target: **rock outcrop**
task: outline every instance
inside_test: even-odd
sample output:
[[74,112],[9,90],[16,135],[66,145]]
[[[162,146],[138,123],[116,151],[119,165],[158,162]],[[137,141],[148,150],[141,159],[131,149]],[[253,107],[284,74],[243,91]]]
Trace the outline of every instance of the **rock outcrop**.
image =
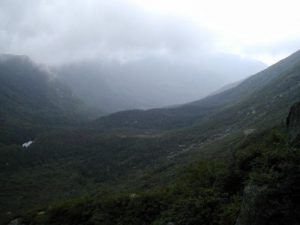
[[244,192],[242,204],[240,214],[237,220],[235,225],[256,225],[265,224],[265,221],[261,218],[259,209],[257,211],[257,207],[259,200],[263,198],[262,197],[266,188],[264,187],[259,187],[255,185],[248,185],[244,190]]
[[[285,173],[281,172],[282,179],[276,181],[276,185],[270,183],[261,185],[254,182],[247,185],[244,190],[240,212],[235,225],[283,225],[287,224],[292,225],[298,225],[299,221],[296,215],[297,208],[295,202],[297,202],[293,196],[297,196],[298,191],[296,181],[299,176],[296,169],[289,169]],[[287,127],[291,146],[297,149],[300,147],[300,101],[291,107],[287,120]],[[288,168],[286,163],[284,164],[280,164],[281,168]],[[278,174],[274,175],[278,177]]]
[[289,136],[290,142],[294,145],[299,145],[300,143],[300,102],[298,102],[291,107],[287,120],[287,125]]

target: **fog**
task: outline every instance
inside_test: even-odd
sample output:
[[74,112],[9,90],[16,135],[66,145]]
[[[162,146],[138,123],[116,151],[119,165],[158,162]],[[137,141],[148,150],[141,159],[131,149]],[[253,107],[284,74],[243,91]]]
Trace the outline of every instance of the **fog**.
[[[236,82],[265,68],[266,65],[253,56],[263,56],[272,60],[279,60],[283,55],[296,50],[300,46],[296,35],[293,40],[281,40],[277,47],[250,43],[244,46],[244,52],[236,51],[240,46],[232,46],[233,39],[226,43],[227,37],[214,27],[200,22],[187,14],[183,15],[176,14],[175,6],[180,6],[176,0],[167,12],[163,10],[150,10],[151,1],[115,0],[106,1],[102,0],[55,0],[51,1],[41,0],[1,0],[0,5],[0,53],[19,54],[27,55],[35,61],[51,66],[58,74],[60,79],[67,83],[79,97],[83,99],[89,104],[109,112],[131,108],[147,108],[178,104],[198,99],[215,91],[228,83]],[[201,5],[195,5],[201,15]],[[187,1],[187,5],[194,2]]]
[[217,90],[226,84],[241,80],[243,78],[256,72],[265,67],[265,65],[256,61],[242,59],[234,55],[222,54],[200,58],[198,62],[189,61],[186,59],[171,59],[161,56],[150,56],[137,60],[132,60],[125,63],[120,63],[117,61],[104,61],[90,60],[67,64],[57,68],[58,77],[71,86],[77,95],[84,99],[90,106],[98,108],[107,113],[134,108],[146,109],[186,103],[192,101],[197,100]]
[[118,0],[106,1],[87,0],[83,2],[79,0],[72,1],[66,0],[42,1],[29,0],[25,2],[20,0],[5,0],[0,3],[1,28],[0,39],[2,52],[21,54],[26,54],[40,62],[51,64],[59,64],[84,59],[104,59],[117,60],[123,63],[128,61],[135,60],[149,56],[182,57],[207,53],[213,50],[212,47],[214,38],[213,34],[189,21],[180,18],[169,16],[150,14],[127,2]]

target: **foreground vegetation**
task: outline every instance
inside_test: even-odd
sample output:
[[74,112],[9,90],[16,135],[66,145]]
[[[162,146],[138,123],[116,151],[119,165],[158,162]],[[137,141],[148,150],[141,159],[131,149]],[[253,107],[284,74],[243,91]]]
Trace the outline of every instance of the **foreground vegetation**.
[[[299,152],[296,146],[289,144],[284,121],[292,103],[299,101],[300,91],[300,51],[279,63],[245,80],[238,86],[218,94],[182,106],[144,111],[137,110],[118,113],[89,122],[82,104],[62,85],[53,81],[50,77],[27,60],[22,59],[5,61],[0,69],[0,104],[0,167],[0,224],[6,224],[44,225],[109,224],[129,225],[142,224],[152,225],[173,224],[234,224],[238,225],[297,224],[297,212],[299,208]],[[298,135],[299,112],[295,110],[295,119],[291,119],[294,134]],[[20,146],[29,140],[33,140],[33,144],[27,149]]]
[[176,224],[180,225],[209,224],[297,224],[299,217],[296,212],[299,211],[299,180],[300,176],[299,165],[300,161],[299,150],[288,145],[285,132],[280,128],[270,130],[249,137],[233,149],[234,154],[230,160],[209,160],[197,162],[186,167],[180,174],[175,183],[143,191],[119,193],[101,193],[97,195],[83,197],[54,205],[50,207],[28,213],[21,221],[25,224],[54,224],[69,225],[84,224],[89,225],[98,224],[113,225],[117,224],[144,225]]

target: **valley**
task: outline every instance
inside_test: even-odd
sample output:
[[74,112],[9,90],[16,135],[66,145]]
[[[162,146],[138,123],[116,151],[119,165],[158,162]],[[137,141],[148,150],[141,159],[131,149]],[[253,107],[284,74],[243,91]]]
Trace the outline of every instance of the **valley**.
[[227,0],[85,0],[0,0],[0,225],[300,225],[300,18],[300,0],[253,0],[249,1]]
[[[242,224],[297,224],[299,218],[295,212],[299,209],[298,195],[299,163],[299,154],[298,145],[289,143],[289,134],[286,122],[291,106],[300,100],[300,53],[299,51],[274,65],[244,80],[236,86],[192,102],[169,107],[141,110],[127,110],[106,115],[88,106],[65,84],[26,57],[20,56],[3,56],[0,61],[0,182],[0,222],[6,224],[48,224],[84,224],[88,225],[97,224],[148,224]],[[34,141],[27,149],[21,145],[30,140]],[[248,219],[254,216],[258,219],[254,222]],[[95,119],[89,119],[96,114],[100,115]],[[298,124],[293,132],[299,132]]]

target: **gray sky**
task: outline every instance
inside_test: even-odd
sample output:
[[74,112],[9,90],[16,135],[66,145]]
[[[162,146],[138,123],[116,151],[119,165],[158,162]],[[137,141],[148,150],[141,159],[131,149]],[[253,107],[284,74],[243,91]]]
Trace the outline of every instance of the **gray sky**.
[[298,24],[300,17],[298,11],[300,4],[295,0],[280,0],[276,1],[262,0],[243,1],[231,0],[224,1],[210,0],[203,1],[199,0],[110,0],[19,0],[0,0],[0,53],[25,54],[40,62],[54,64],[89,58],[93,58],[109,60],[117,60],[123,63],[151,56],[155,56],[193,61],[211,54],[215,54],[219,52],[237,54],[241,56],[259,60],[269,64],[273,63],[300,48],[300,30]]

